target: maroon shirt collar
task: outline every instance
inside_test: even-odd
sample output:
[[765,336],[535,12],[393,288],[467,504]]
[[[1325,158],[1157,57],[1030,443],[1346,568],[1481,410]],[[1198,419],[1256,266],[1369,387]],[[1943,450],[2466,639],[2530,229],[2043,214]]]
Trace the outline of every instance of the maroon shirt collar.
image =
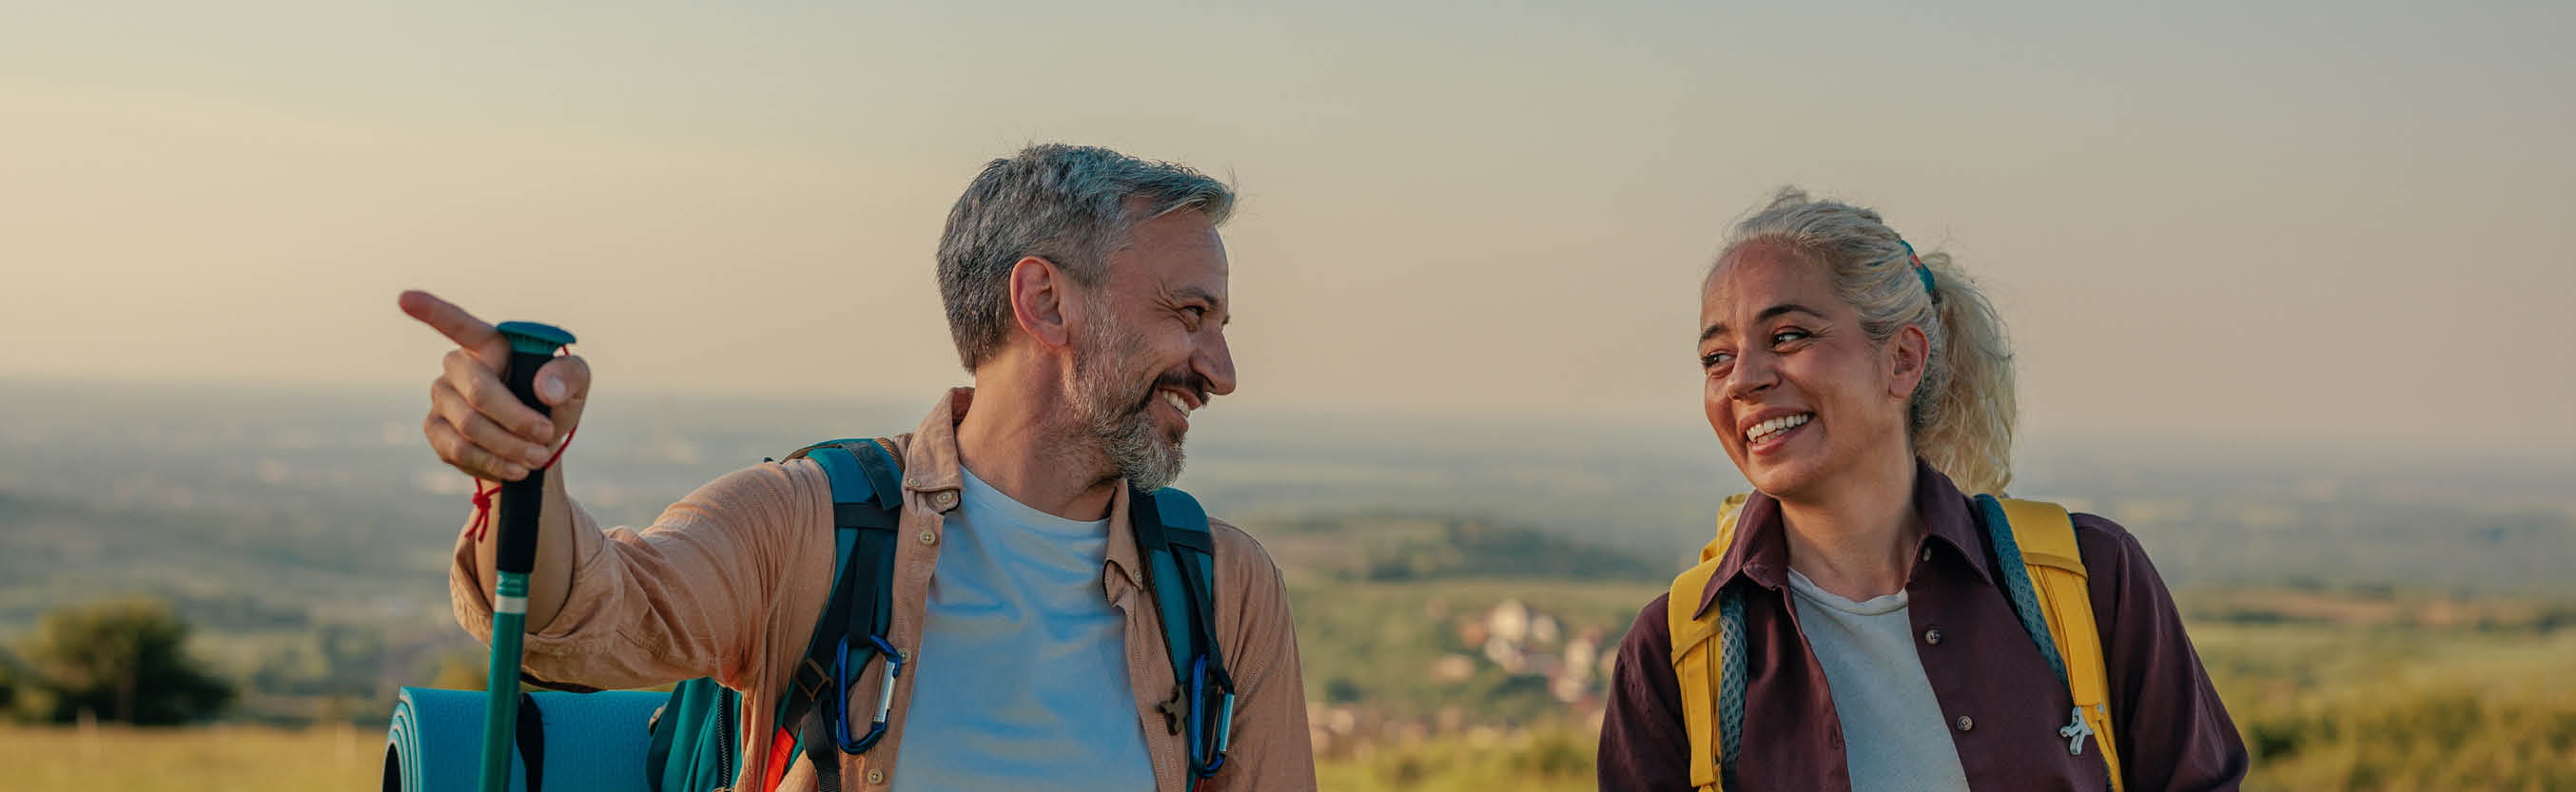
[[[1777,500],[1756,490],[1740,509],[1735,542],[1721,558],[1717,571],[1709,578],[1693,616],[1704,615],[1723,587],[1740,576],[1768,589],[1777,590],[1784,588],[1789,567],[1788,546]],[[1993,583],[1981,528],[1967,497],[1944,475],[1918,457],[1912,507],[1928,528],[1914,553],[1918,555],[1933,547],[1943,548],[1936,555],[1969,565],[1988,586]]]

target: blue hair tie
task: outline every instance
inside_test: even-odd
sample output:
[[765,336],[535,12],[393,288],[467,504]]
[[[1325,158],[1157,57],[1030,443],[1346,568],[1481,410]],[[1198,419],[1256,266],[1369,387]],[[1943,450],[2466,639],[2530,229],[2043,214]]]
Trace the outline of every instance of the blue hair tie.
[[1940,302],[1935,283],[1935,276],[1921,260],[1909,243],[1900,238],[1899,243],[1907,250],[1909,261],[1927,293],[1935,303]]

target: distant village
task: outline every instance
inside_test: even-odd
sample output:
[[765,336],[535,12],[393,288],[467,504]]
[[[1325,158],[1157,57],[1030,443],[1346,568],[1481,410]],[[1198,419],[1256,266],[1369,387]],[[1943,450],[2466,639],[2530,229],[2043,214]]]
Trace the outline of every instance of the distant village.
[[[1614,667],[1618,646],[1605,642],[1605,632],[1597,626],[1569,628],[1563,620],[1514,598],[1448,620],[1459,646],[1472,647],[1468,652],[1445,652],[1421,671],[1436,685],[1457,686],[1490,669],[1506,675],[1544,681],[1545,690],[1573,719],[1588,725],[1597,725],[1606,705],[1605,692]],[[1403,742],[1450,733],[1499,738],[1506,730],[1491,724],[1469,722],[1470,705],[1444,707],[1430,723],[1382,718],[1357,704],[1331,704],[1309,701],[1309,726],[1317,755],[1342,756],[1368,753],[1370,743],[1389,740]]]

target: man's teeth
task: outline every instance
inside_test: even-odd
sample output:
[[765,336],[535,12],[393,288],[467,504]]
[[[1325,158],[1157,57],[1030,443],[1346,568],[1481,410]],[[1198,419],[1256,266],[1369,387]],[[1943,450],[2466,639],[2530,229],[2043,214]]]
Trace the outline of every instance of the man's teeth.
[[1749,443],[1759,443],[1780,432],[1803,425],[1812,419],[1812,414],[1798,414],[1771,419],[1758,424],[1746,432],[1746,438]]
[[1185,416],[1192,411],[1185,400],[1176,393],[1168,390],[1160,392],[1164,400]]

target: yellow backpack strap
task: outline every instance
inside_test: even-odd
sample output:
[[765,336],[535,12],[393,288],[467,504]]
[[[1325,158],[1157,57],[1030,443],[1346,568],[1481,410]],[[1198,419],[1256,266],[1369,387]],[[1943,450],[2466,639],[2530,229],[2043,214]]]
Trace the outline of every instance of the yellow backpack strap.
[[1703,618],[1694,618],[1694,610],[1719,562],[1713,559],[1699,563],[1673,580],[1668,601],[1668,628],[1673,638],[1671,659],[1683,705],[1683,724],[1689,740],[1691,781],[1696,790],[1722,791],[1716,766],[1715,703],[1721,665],[1717,660],[1718,614],[1714,608]]
[[2113,792],[2121,792],[2123,781],[2113,725],[2107,706],[2107,677],[2097,624],[2091,607],[2087,576],[2068,511],[2054,503],[1996,498],[2010,529],[2010,534],[2045,620],[2048,634],[2063,663],[2066,683],[2077,712],[2059,735],[2068,738],[2070,753],[2080,753],[2088,735],[2102,753]]
[[1736,515],[1747,496],[1738,494],[1727,499],[1721,510],[1715,538],[1702,549],[1700,562],[1674,579],[1667,595],[1668,631],[1671,638],[1671,658],[1683,705],[1683,720],[1690,747],[1690,771],[1693,788],[1710,792],[1723,792],[1717,757],[1721,741],[1718,709],[1726,663],[1721,629],[1722,609],[1712,608],[1704,615],[1694,613],[1726,550],[1731,546],[1736,526]]

